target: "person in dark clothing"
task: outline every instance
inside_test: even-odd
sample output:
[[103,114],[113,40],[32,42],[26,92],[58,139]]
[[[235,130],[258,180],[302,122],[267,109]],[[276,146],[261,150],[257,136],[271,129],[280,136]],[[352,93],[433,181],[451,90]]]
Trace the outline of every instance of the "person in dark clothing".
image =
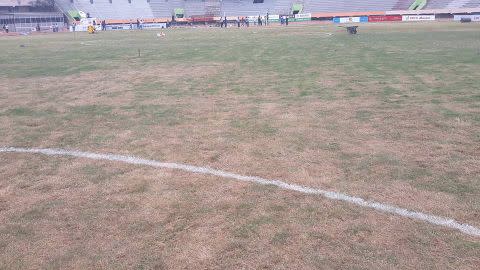
[[258,17],[258,26],[262,26],[262,20],[260,14]]
[[265,25],[268,25],[269,23],[269,13],[267,12],[265,20]]
[[137,19],[136,23],[137,27],[137,29],[140,29],[140,21]]
[[288,26],[289,21],[289,17],[287,15],[285,21],[286,26]]
[[226,29],[227,27],[227,18],[225,15],[224,20],[224,25]]
[[40,32],[41,30],[39,23],[37,23],[36,28],[35,27],[36,32]]
[[240,19],[241,18],[237,17],[237,27],[240,28]]
[[105,20],[102,20],[101,25],[102,31],[106,31],[106,24]]

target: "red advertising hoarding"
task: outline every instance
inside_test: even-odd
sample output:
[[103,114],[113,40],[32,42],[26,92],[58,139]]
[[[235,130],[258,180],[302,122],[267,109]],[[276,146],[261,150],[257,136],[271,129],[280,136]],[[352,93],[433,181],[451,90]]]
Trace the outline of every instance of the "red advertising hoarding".
[[368,22],[372,22],[395,21],[402,21],[402,16],[400,15],[376,15],[372,16],[368,16]]
[[214,22],[215,20],[213,16],[197,15],[192,15],[191,17],[187,19],[190,22]]

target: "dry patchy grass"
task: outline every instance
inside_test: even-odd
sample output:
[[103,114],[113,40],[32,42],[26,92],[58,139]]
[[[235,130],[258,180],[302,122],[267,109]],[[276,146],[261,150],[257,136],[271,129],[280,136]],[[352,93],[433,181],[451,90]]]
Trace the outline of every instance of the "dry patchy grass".
[[[136,155],[147,158],[211,167],[244,174],[283,179],[288,182],[342,192],[429,213],[450,217],[480,227],[480,134],[480,100],[477,87],[480,69],[471,26],[461,27],[451,24],[443,32],[429,24],[420,24],[413,30],[406,25],[373,25],[364,26],[359,37],[349,37],[332,27],[314,26],[221,32],[213,29],[179,30],[169,32],[169,43],[151,43],[150,33],[109,33],[99,36],[98,47],[88,47],[93,58],[79,47],[68,47],[73,41],[62,35],[45,37],[25,55],[41,51],[47,43],[60,50],[57,63],[46,63],[54,70],[68,58],[85,55],[83,65],[92,69],[76,73],[43,74],[34,61],[26,59],[22,65],[9,58],[2,59],[0,67],[19,66],[0,81],[0,145],[62,148]],[[0,265],[10,268],[360,268],[473,268],[480,264],[478,240],[459,233],[430,225],[301,194],[192,174],[69,158],[53,158],[12,154],[0,154]],[[123,43],[114,43],[122,37],[128,46],[141,39],[146,58],[125,60]],[[15,37],[0,45],[9,50],[24,40]],[[317,32],[334,32],[333,36],[315,36]],[[469,44],[459,49],[459,40]],[[93,38],[79,35],[79,41]],[[265,37],[257,47],[260,33]],[[100,52],[109,49],[104,59]],[[22,57],[15,47],[14,56]]]

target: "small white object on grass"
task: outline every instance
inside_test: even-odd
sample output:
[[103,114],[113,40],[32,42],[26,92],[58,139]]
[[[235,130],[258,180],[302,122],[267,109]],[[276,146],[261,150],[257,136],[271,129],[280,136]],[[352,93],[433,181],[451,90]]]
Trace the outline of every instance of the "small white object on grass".
[[156,34],[158,38],[159,37],[165,37],[166,35],[163,31],[161,32]]

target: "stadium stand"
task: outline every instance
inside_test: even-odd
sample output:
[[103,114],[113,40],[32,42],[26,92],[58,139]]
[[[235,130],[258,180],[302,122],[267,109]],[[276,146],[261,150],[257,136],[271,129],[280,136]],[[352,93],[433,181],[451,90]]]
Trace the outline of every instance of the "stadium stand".
[[343,11],[345,10],[343,1],[331,0],[322,0],[318,1],[314,0],[307,0],[304,8],[306,12],[332,12]]
[[[369,0],[352,0],[348,1],[326,0],[307,0],[305,4],[305,12],[345,12],[368,11],[378,11],[393,10],[397,4],[398,0],[373,1]],[[410,0],[409,6],[412,2]]]
[[205,15],[206,13],[205,5],[205,1],[199,0],[186,0],[184,3],[185,15],[186,17],[198,15]]
[[275,5],[274,9],[272,13],[281,14],[290,14],[292,7],[292,0],[277,0],[276,2],[275,0]]
[[[169,19],[175,14],[175,10],[188,18],[192,16],[217,17],[226,15],[230,17],[243,16],[254,16],[263,15],[267,13],[279,15],[291,14],[296,11],[302,13],[311,13],[317,16],[322,15],[327,16],[335,13],[339,16],[371,15],[375,12],[389,12],[394,11],[398,14],[418,14],[418,10],[426,10],[436,14],[442,10],[456,10],[461,13],[479,12],[471,9],[480,9],[480,0],[360,0],[265,0],[261,1],[245,0],[55,0],[56,5],[61,12],[72,18],[81,11],[93,18],[109,20],[128,20],[160,18]],[[0,14],[3,9],[7,14],[10,6],[31,0],[0,0]]]
[[253,1],[231,0],[222,0],[222,6],[221,15],[232,16],[257,16],[261,14],[266,14],[268,11],[271,15],[275,8],[275,0],[266,0],[262,3],[253,3]]
[[63,12],[59,12],[52,6],[44,6],[40,7],[33,4],[31,0],[0,0],[0,26],[8,25],[10,32],[28,32],[40,30],[41,31],[53,31],[54,28],[58,29],[63,27],[65,23],[65,19]]
[[30,32],[38,26],[40,27],[40,31],[52,31],[53,26],[63,27],[64,23],[64,17],[62,13],[56,12],[30,12],[26,13],[16,13],[14,19],[15,17],[15,23],[13,23],[13,16],[9,14],[0,14],[0,25],[2,26],[5,24],[9,25],[10,31],[21,32]]
[[393,8],[395,10],[407,10],[409,8],[413,1],[411,0],[401,0],[397,1],[397,2]]
[[[403,10],[408,10],[416,2],[422,2],[422,0],[386,0],[382,1],[360,0],[265,0],[261,3],[255,3],[251,0],[131,0],[130,3],[126,0],[57,0],[57,4],[62,11],[66,13],[71,10],[80,10],[91,15],[89,16],[104,19],[126,19],[149,18],[170,18],[173,14],[175,9],[183,9],[186,17],[203,15],[216,16],[255,16],[269,12],[271,14],[292,14],[292,8],[296,3],[303,7],[302,13],[351,12]],[[417,5],[414,9],[479,8],[480,6],[480,0],[428,0],[425,7]]]
[[467,8],[479,8],[480,6],[480,0],[428,0],[426,5],[424,9],[448,9]]
[[352,0],[348,1],[345,1],[345,11],[379,11],[392,10],[395,5],[397,1],[397,0],[372,1],[370,1],[372,0]]
[[206,15],[215,16],[220,16],[221,12],[221,1],[219,0],[205,0],[205,13]]
[[59,8],[66,13],[71,10],[79,10],[89,14],[92,17],[103,19],[126,19],[149,18],[153,18],[154,16],[149,4],[146,0],[131,0],[130,2],[126,0],[64,0],[57,0],[56,3]]
[[150,0],[150,6],[153,13],[154,17],[159,18],[170,18],[173,14],[174,9],[177,8],[185,8],[185,1],[183,0]]
[[456,1],[452,1],[448,4],[447,4],[446,8],[462,8],[466,3],[470,1],[471,0],[458,0]]
[[427,1],[427,4],[424,9],[442,9],[447,8],[448,5],[452,2],[458,2],[460,1],[444,0],[429,0],[431,1]]
[[480,8],[480,0],[470,0],[470,1],[463,5],[462,7],[465,8]]

